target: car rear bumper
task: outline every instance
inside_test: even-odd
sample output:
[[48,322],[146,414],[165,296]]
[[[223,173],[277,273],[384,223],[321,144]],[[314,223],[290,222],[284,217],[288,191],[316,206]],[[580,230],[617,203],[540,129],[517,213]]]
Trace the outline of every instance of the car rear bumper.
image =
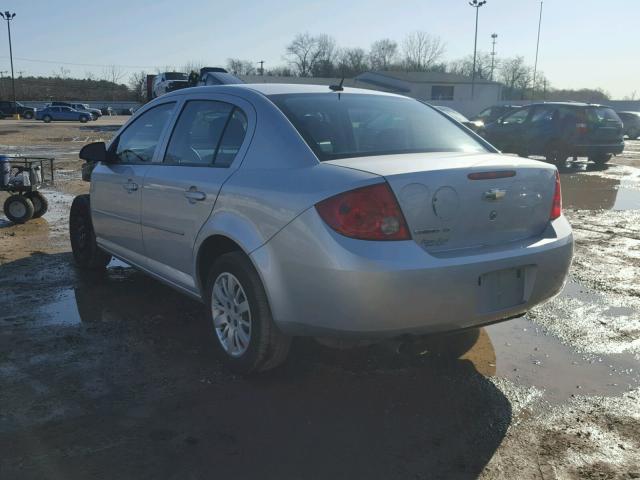
[[578,156],[592,156],[612,154],[616,155],[622,153],[624,149],[624,142],[612,144],[594,145],[576,145],[574,148],[573,155]]
[[[573,240],[570,226],[564,216],[552,222],[541,237],[499,247],[488,247],[482,250],[454,256],[432,256],[413,241],[383,242],[370,242],[346,238],[329,229],[320,219],[314,209],[310,209],[293,221],[266,244],[252,253],[251,257],[264,283],[275,322],[286,333],[295,335],[377,337],[413,333],[417,334],[466,328],[486,324],[520,315],[532,307],[556,295],[563,287],[572,258]],[[505,307],[493,308],[484,295],[478,280],[487,273],[519,268],[524,276],[521,299]]]

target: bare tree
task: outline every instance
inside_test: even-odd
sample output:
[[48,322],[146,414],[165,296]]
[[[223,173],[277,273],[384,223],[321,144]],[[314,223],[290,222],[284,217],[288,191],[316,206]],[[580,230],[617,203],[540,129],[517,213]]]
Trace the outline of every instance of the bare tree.
[[[447,64],[447,70],[448,72],[469,77],[472,77],[473,71],[473,56],[470,55],[461,59],[452,61]],[[489,79],[491,76],[491,55],[484,52],[478,52],[476,60],[476,79]]]
[[143,102],[150,99],[146,99],[146,85],[147,73],[143,71],[133,73],[129,78],[128,85],[137,100]]
[[405,40],[403,45],[405,68],[417,71],[427,71],[439,61],[444,54],[446,48],[444,43],[440,37],[433,36],[423,31],[417,31],[408,35]]
[[390,39],[383,39],[376,41],[371,45],[369,53],[369,61],[372,69],[377,70],[388,70],[398,61],[398,46],[396,42]]
[[253,75],[256,73],[256,69],[254,63],[250,61],[233,58],[227,58],[227,69],[232,73],[236,75]]
[[65,79],[70,78],[70,70],[65,68],[61,66],[58,70],[54,71],[52,76],[55,78],[60,79]]
[[323,58],[327,53],[326,49],[327,45],[326,41],[331,37],[324,35],[316,37],[312,36],[308,33],[296,35],[293,40],[286,48],[286,53],[289,62],[299,76],[310,76]]
[[350,77],[358,75],[369,69],[366,52],[361,48],[347,48],[340,51],[337,69],[340,76],[346,77]]
[[200,69],[206,66],[204,62],[200,61],[188,60],[181,69],[181,71],[187,73],[187,74],[193,71],[198,72],[200,71]]
[[124,75],[124,73],[122,69],[116,65],[110,65],[110,66],[103,68],[102,79],[115,84],[118,84]]

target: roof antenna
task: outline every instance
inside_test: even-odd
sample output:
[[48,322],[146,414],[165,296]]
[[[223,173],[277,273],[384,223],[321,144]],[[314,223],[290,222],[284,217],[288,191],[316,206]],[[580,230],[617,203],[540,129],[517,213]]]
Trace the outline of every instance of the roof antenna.
[[329,86],[330,90],[334,91],[335,92],[341,92],[344,90],[343,85],[343,84],[345,77],[343,76],[339,84],[337,85],[331,85]]

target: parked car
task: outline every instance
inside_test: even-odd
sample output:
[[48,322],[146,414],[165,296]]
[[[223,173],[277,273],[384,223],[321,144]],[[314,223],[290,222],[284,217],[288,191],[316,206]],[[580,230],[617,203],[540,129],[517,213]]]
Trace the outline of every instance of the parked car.
[[520,107],[515,105],[495,105],[482,110],[481,112],[470,119],[476,125],[476,129],[481,129],[484,125],[495,122],[497,119],[511,112]]
[[638,139],[640,136],[640,112],[634,112],[627,111],[623,112],[616,112],[622,121],[624,126],[624,133],[629,139],[634,140]]
[[455,120],[461,123],[472,130],[477,131],[479,127],[483,127],[483,124],[476,122],[471,121],[461,113],[449,107],[445,106],[435,106],[435,108],[441,111],[449,116]]
[[572,256],[572,231],[562,212],[559,174],[555,165],[499,154],[492,146],[426,104],[398,95],[332,86],[257,84],[199,87],[165,95],[143,106],[116,134],[109,144],[89,143],[79,153],[92,166],[90,195],[75,197],[70,212],[70,236],[74,259],[79,268],[103,270],[113,255],[206,304],[214,345],[226,364],[242,374],[272,368],[285,360],[292,336],[387,337],[470,328],[523,315],[527,310],[557,294],[563,287]]
[[48,106],[62,106],[69,107],[75,110],[89,113],[94,121],[95,120],[102,116],[102,112],[98,109],[90,108],[88,104],[76,103],[64,102],[60,101],[51,102]]
[[612,155],[621,153],[624,149],[622,122],[614,110],[608,106],[580,103],[549,102],[533,104],[519,108],[494,122],[485,126],[481,133],[487,140],[504,152],[516,153],[521,156],[536,155],[546,156],[547,161],[563,165],[569,157],[585,156],[595,163],[603,164],[609,161]]
[[155,98],[170,92],[180,89],[185,88],[189,86],[188,75],[180,72],[165,72],[154,76],[152,87],[152,96]]
[[243,81],[223,68],[211,67],[205,67],[200,70],[199,80],[197,84],[201,86],[233,84],[240,84],[244,83]]
[[19,102],[5,101],[0,101],[0,118],[8,117],[13,115],[14,113],[18,113],[22,118],[29,119],[34,119],[34,108],[25,106]]
[[92,118],[89,112],[75,110],[69,107],[63,106],[50,106],[36,110],[36,119],[44,121],[46,123],[53,121],[79,121],[83,123],[88,122]]

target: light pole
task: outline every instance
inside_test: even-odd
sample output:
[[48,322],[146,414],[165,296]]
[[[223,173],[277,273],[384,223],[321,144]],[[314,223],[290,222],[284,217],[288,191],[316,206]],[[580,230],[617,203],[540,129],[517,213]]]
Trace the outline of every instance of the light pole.
[[491,63],[491,76],[490,78],[492,82],[494,78],[495,59],[495,55],[496,55],[495,51],[495,47],[498,35],[494,32],[491,36],[492,40],[492,49],[491,58],[492,56]]
[[3,12],[5,13],[0,12],[0,16],[7,21],[8,34],[10,54],[11,73],[12,83],[13,106],[14,108],[14,116],[17,115],[17,109],[15,89],[15,83],[13,62],[12,55],[12,45],[11,38],[10,21],[17,15],[8,11]]
[[475,84],[476,70],[477,46],[478,24],[479,8],[486,4],[488,0],[473,0],[469,2],[469,5],[476,9],[475,33],[474,42],[473,70],[472,75],[472,84],[471,99],[474,99]]
[[543,0],[541,0],[540,3],[539,24],[538,27],[537,42],[535,59],[533,77],[532,94],[535,95],[535,90],[537,70],[538,58],[540,40],[541,24],[542,20]]
[[265,61],[262,60],[256,63],[260,64],[260,69],[259,69],[261,77],[262,76],[264,75],[264,65]]

